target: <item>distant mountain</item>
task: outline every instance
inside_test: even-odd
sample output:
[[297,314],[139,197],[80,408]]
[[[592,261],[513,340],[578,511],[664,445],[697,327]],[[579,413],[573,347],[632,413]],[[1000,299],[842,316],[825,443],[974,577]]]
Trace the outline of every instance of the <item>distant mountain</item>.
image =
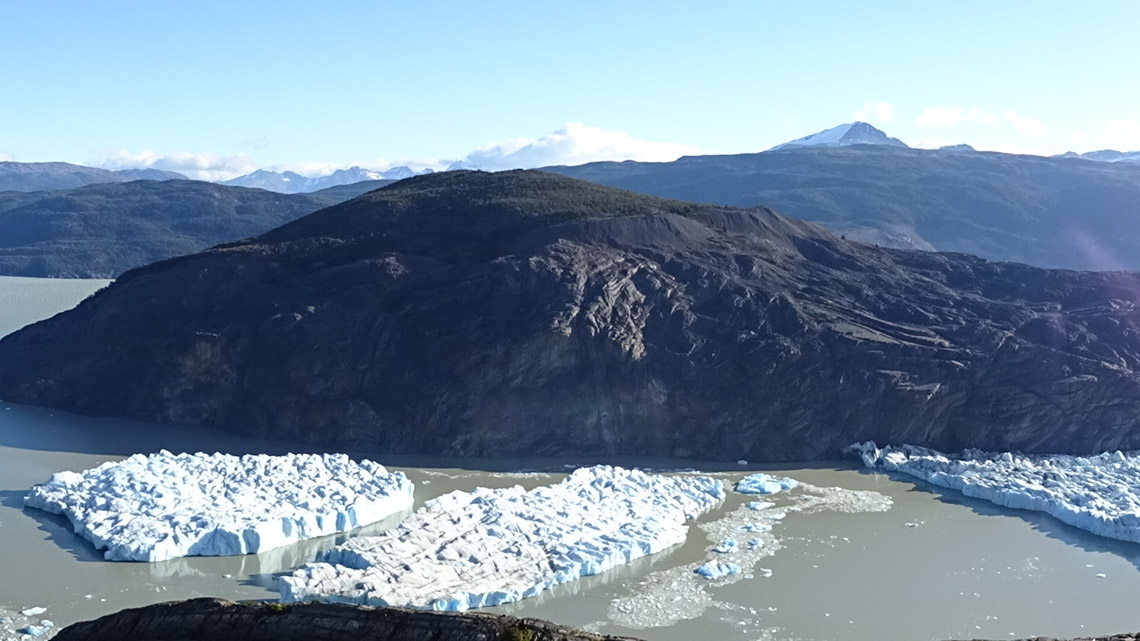
[[956,144],[944,146],[937,148],[941,151],[951,151],[972,152],[976,152],[976,149],[970,145],[966,144]]
[[397,181],[389,179],[390,180],[371,180],[330,187],[310,193],[310,196],[320,198],[337,203],[347,201],[366,193],[389,185]]
[[120,175],[126,177],[128,181],[141,180],[163,181],[166,180],[190,180],[189,178],[179,173],[168,171],[149,168],[131,168],[114,171]]
[[1078,158],[1102,162],[1117,163],[1115,162],[1140,164],[1140,151],[1123,152],[1112,150],[1101,150],[1079,154],[1071,151],[1055,157],[1060,158]]
[[[253,435],[373,452],[490,457],[638,455],[769,462],[832,459],[851,442],[910,443],[952,452],[965,447],[1079,454],[1140,448],[1140,326],[1134,274],[1047,270],[964,255],[882,249],[846,241],[822,228],[772,212],[661,199],[531,170],[495,173],[455,172],[412,178],[307,216],[258,237],[132,270],[77,307],[0,339],[0,398],[91,414],[215,427]],[[881,162],[883,155],[861,154],[862,162]]]
[[765,205],[801,219],[819,222],[852,240],[895,247],[970,253],[994,260],[1015,261],[1046,267],[1104,270],[1119,269],[1140,270],[1140,165],[1122,162],[1074,162],[1064,159],[994,153],[912,149],[881,144],[844,147],[798,146],[756,154],[684,157],[669,163],[609,162],[546,169],[565,175],[663,197],[742,206]]
[[266,170],[261,170],[223,182],[224,185],[257,188],[280,193],[309,193],[333,187],[369,181],[388,180],[398,180],[426,173],[431,173],[430,169],[418,173],[406,166],[400,166],[381,172],[369,170],[355,166],[348,169],[337,170],[327,176],[307,177],[288,171],[280,173]]
[[0,275],[52,277],[113,278],[129,268],[196,251],[221,243],[255,235],[321,208],[355,196],[360,192],[288,195],[188,180],[160,182],[148,181],[90,185],[65,191],[0,193]]
[[865,122],[857,122],[842,125],[773,147],[772,150],[786,149],[797,147],[839,147],[857,145],[882,145],[907,148],[906,144],[899,140],[888,136],[882,131]]
[[26,192],[69,189],[92,184],[128,182],[138,180],[188,180],[185,176],[177,173],[152,169],[132,169],[117,171],[58,162],[29,163],[13,162],[0,162],[0,192],[7,191]]

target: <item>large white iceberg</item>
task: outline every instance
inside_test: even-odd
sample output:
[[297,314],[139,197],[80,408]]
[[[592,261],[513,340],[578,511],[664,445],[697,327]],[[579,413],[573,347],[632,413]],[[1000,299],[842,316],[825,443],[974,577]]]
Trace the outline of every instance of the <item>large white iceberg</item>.
[[880,448],[873,442],[851,445],[849,450],[861,456],[865,465],[870,468],[904,473],[941,487],[957,490],[968,496],[986,499],[1004,507],[1041,511],[1050,514],[1065,523],[1101,536],[1140,543],[1140,454],[1115,452],[1091,456],[1051,455],[1027,455],[1015,453],[996,453],[968,449],[957,455],[949,455],[930,449],[906,445]]
[[414,486],[402,472],[388,472],[382,465],[366,460],[357,463],[344,454],[306,454],[270,455],[178,454],[163,451],[150,455],[135,455],[119,462],[109,462],[81,473],[60,472],[25,496],[25,506],[67,516],[77,533],[105,551],[106,560],[155,562],[183,556],[217,556],[256,553],[314,537],[341,532],[378,521],[412,507]]
[[578,469],[560,483],[527,491],[520,487],[452,492],[426,504],[395,529],[376,537],[358,537],[321,554],[316,561],[279,580],[283,601],[317,600],[459,611],[511,602],[535,595],[555,585],[591,575],[683,542],[688,531],[685,523],[717,505],[725,495],[722,481],[702,476],[665,476],[607,466]]

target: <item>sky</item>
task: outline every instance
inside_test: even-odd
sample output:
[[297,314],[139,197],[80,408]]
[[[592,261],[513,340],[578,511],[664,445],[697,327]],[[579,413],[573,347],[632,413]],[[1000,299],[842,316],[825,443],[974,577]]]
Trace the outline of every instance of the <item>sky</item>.
[[155,166],[206,179],[224,179],[262,168],[321,174],[352,165],[381,169],[405,163],[417,168],[465,160],[489,169],[578,163],[604,159],[671,160],[683,154],[756,152],[843,123],[862,119],[915,147],[968,143],[979,149],[1047,155],[1073,150],[1140,149],[1140,3],[1133,0],[1083,2],[821,2],[702,2],[469,2],[122,2],[0,1],[0,160],[63,161],[112,168]]

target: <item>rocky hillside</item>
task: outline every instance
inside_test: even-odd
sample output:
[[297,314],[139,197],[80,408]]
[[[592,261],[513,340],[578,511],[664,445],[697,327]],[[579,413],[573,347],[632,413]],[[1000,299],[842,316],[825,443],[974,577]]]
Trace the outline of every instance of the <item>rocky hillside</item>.
[[203,598],[126,610],[91,621],[70,625],[53,638],[59,641],[274,641],[609,641],[636,640],[581,632],[540,620],[476,613],[450,613],[328,604],[236,603],[219,599]]
[[1046,158],[956,149],[930,150],[864,144],[850,147],[800,146],[754,154],[685,157],[670,163],[609,162],[547,169],[569,176],[664,197],[741,206],[767,206],[797,218],[820,223],[847,238],[884,246],[970,253],[994,260],[1025,262],[1036,266],[1095,270],[1140,269],[1140,164],[1096,162],[1077,158]]
[[959,255],[880,249],[843,240],[823,229],[764,210],[719,207],[656,199],[542,172],[456,172],[412,178],[310,215],[259,237],[131,271],[77,308],[0,340],[0,398],[88,413],[200,425],[340,447],[360,446],[379,451],[481,456],[631,454],[770,461],[832,458],[853,441],[906,442],[950,451],[964,447],[1074,452],[1140,448],[1140,345],[1139,278],[1133,274],[1053,271]]
[[198,251],[219,243],[254,236],[323,207],[355,197],[370,186],[345,187],[336,192],[290,196],[263,191],[187,180],[174,180],[163,182],[147,181],[92,185],[70,190],[23,193],[0,193],[0,275],[51,277],[114,278],[125,270],[159,260]]

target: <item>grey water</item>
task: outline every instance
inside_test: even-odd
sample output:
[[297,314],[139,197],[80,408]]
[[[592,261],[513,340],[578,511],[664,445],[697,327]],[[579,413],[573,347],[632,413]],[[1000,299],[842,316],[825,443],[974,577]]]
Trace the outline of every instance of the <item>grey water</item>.
[[[614,615],[615,602],[638,599],[654,577],[669,577],[704,559],[711,542],[701,527],[727,515],[746,500],[736,494],[690,529],[688,543],[604,574],[559,587],[538,597],[495,609],[520,616],[540,617],[604,632],[664,641],[688,639],[863,639],[875,641],[1093,635],[1140,630],[1140,545],[1116,542],[1088,534],[1041,514],[1008,510],[909,480],[865,472],[846,462],[765,469],[815,486],[874,491],[891,498],[894,505],[885,512],[793,511],[772,530],[779,547],[759,565],[771,571],[723,585],[714,582],[700,588],[707,601],[695,616],[658,627],[626,627]],[[0,639],[23,638],[12,630],[26,621],[18,611],[40,605],[57,627],[130,607],[199,596],[250,599],[275,599],[274,576],[313,559],[319,550],[360,532],[314,540],[254,556],[185,558],[155,564],[107,562],[60,517],[22,508],[26,490],[61,470],[81,470],[135,453],[159,450],[285,453],[308,450],[287,443],[256,441],[214,431],[88,417],[0,402],[0,619]],[[406,472],[416,484],[417,504],[452,490],[520,484],[530,487],[559,480],[570,466],[598,461],[397,459],[352,451]],[[106,281],[46,281],[0,278],[0,334],[74,305]],[[658,468],[697,467],[731,482],[754,470],[754,466],[704,464],[699,462],[626,459],[610,462]],[[364,529],[376,533],[399,522],[396,517]],[[660,604],[663,622],[683,604]],[[795,491],[772,501],[792,501]]]

